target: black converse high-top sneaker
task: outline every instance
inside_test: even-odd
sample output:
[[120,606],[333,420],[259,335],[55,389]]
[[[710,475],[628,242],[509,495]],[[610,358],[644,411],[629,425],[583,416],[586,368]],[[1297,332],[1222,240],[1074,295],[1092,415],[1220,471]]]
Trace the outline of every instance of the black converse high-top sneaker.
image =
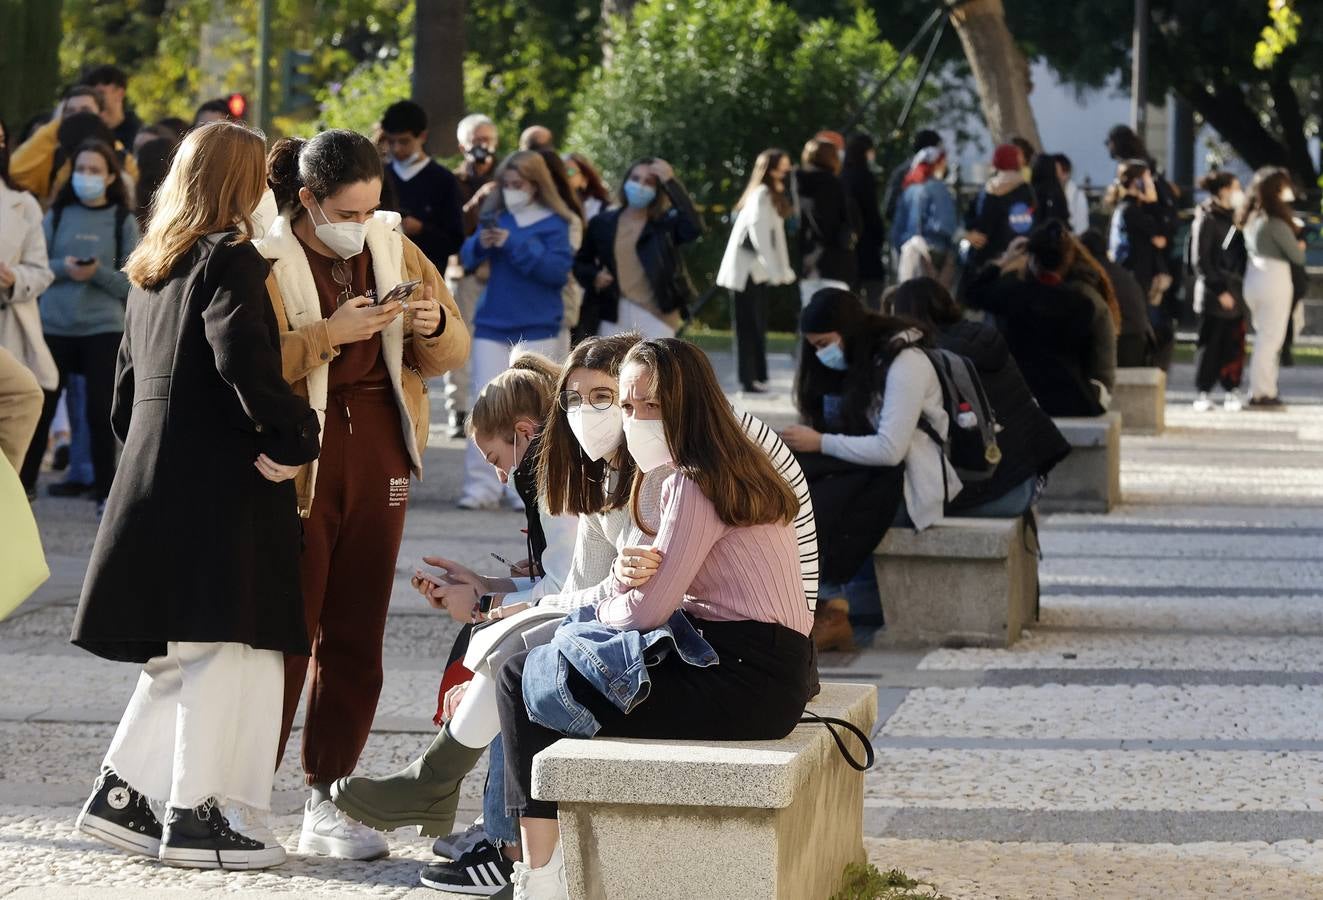
[[162,833],[162,825],[150,808],[146,798],[130,786],[112,770],[104,769],[94,783],[93,792],[85,804],[76,822],[75,829],[124,851],[154,858],[158,856]]
[[196,808],[182,809],[172,806],[167,809],[159,856],[161,861],[172,866],[209,869],[263,869],[279,865],[287,859],[284,847],[277,843],[268,844],[233,831],[213,799]]

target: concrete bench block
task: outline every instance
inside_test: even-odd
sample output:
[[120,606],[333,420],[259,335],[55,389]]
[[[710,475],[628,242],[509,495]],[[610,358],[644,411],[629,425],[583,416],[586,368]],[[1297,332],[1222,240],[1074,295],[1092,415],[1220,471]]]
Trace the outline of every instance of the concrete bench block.
[[1123,432],[1147,435],[1161,434],[1165,427],[1165,409],[1166,373],[1158,368],[1118,368],[1112,397],[1111,410],[1121,413]]
[[947,518],[920,533],[894,527],[889,530],[875,553],[874,560],[886,627],[877,637],[879,645],[894,647],[968,646],[1010,647],[1036,615],[1037,556],[1029,550],[1024,519],[975,519]]
[[[728,900],[829,898],[839,887],[845,865],[866,859],[862,841],[863,776],[845,763],[824,725],[801,725],[782,741],[746,742],[656,741],[616,739],[561,740],[534,758],[533,795],[557,802],[570,897],[574,900],[717,897]],[[843,718],[870,734],[878,712],[874,685],[823,683],[821,693],[808,707],[819,715]],[[852,735],[842,734],[857,759],[864,752]]]
[[1121,413],[1111,411],[1101,416],[1054,419],[1055,424],[1071,445],[1071,454],[1052,470],[1044,493],[1040,500],[1040,509],[1045,512],[1106,513],[1121,502],[1120,465]]

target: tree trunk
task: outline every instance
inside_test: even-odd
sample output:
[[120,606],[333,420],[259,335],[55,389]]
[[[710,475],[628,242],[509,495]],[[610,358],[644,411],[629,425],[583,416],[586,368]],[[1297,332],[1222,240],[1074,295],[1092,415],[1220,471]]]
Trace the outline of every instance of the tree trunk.
[[1006,24],[1003,0],[972,0],[950,13],[974,76],[987,126],[994,140],[999,143],[1018,136],[1026,139],[1041,150],[1041,142],[1029,100],[1030,79],[1028,62],[1016,44]]
[[0,97],[0,113],[10,130],[8,137],[11,149],[16,147],[24,124],[38,113],[50,111],[56,102],[59,83],[59,64],[58,53],[61,36],[61,0],[42,2],[35,0],[0,0]]
[[1211,85],[1192,80],[1173,83],[1172,89],[1185,99],[1214,130],[1253,168],[1271,165],[1280,166],[1289,164],[1285,148],[1262,124],[1256,111],[1251,107],[1239,86],[1215,81]]
[[430,148],[433,153],[449,155],[455,151],[454,136],[459,122],[465,113],[463,60],[465,53],[465,0],[430,0],[416,4],[412,85],[412,99],[423,107],[427,115],[430,137]]
[[1298,97],[1290,79],[1290,67],[1279,60],[1279,65],[1274,68],[1269,81],[1269,88],[1274,104],[1276,116],[1284,141],[1289,168],[1298,181],[1312,191],[1317,187],[1317,173],[1314,161],[1310,154],[1305,133],[1305,123]]

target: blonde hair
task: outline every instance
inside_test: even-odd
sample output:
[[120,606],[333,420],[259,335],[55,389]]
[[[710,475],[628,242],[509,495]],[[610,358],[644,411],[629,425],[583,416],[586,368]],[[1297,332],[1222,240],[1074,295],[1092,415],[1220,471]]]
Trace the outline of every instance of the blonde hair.
[[561,368],[548,358],[537,353],[516,350],[511,359],[509,368],[486,385],[479,394],[469,414],[467,428],[469,436],[507,436],[516,422],[523,418],[531,419],[541,425],[546,419],[555,401]]
[[251,217],[265,189],[265,139],[261,134],[235,122],[213,122],[191,131],[184,139],[165,178],[152,200],[145,236],[126,261],[125,271],[132,284],[149,291],[162,285],[181,258],[205,235],[239,228],[238,241],[247,241],[253,227]]
[[577,221],[582,227],[582,221],[562,199],[547,164],[538,152],[521,150],[511,154],[500,164],[494,176],[498,189],[492,192],[483,205],[482,212],[484,216],[498,214],[505,209],[503,192],[499,189],[505,172],[512,169],[537,188],[536,202],[552,210],[572,227]]

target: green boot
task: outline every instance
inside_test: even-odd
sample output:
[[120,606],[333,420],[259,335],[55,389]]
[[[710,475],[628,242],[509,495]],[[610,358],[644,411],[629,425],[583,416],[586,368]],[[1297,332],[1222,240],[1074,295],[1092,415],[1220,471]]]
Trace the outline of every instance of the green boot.
[[400,827],[416,826],[421,834],[428,837],[440,837],[452,832],[462,779],[474,768],[485,750],[468,748],[452,737],[447,727],[443,727],[424,754],[400,772],[381,778],[354,776],[337,779],[332,788],[332,800],[338,808],[354,819],[380,831],[390,831]]

